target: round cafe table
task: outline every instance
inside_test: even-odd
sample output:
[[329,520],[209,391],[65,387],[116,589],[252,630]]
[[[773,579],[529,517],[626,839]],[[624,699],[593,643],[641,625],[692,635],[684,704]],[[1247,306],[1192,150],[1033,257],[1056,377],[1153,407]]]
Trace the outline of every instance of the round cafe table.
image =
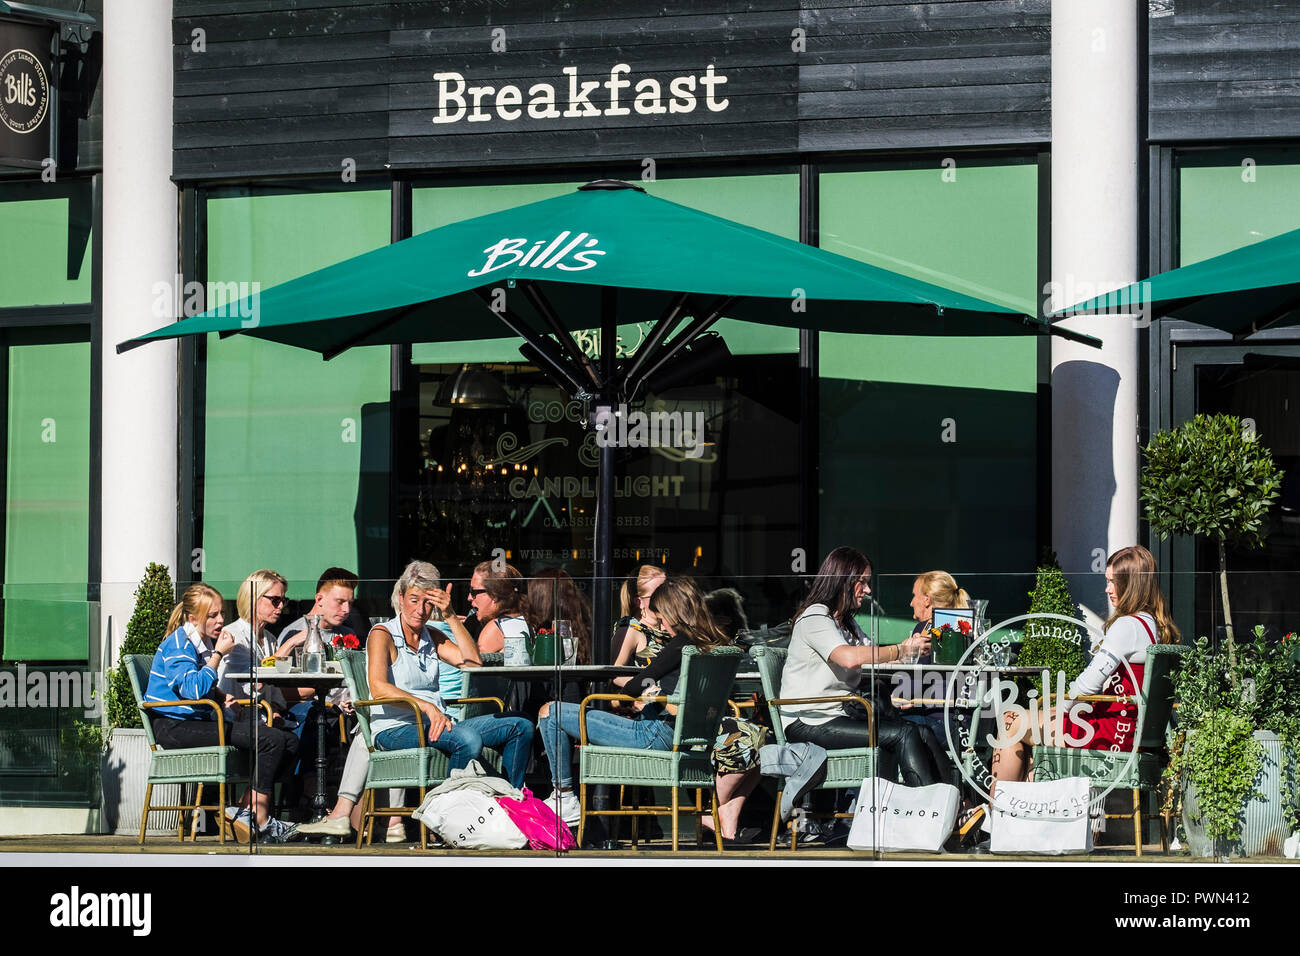
[[247,673],[232,673],[227,676],[237,680],[269,684],[281,687],[312,687],[321,712],[316,722],[316,788],[311,803],[313,814],[312,823],[325,817],[329,809],[326,797],[326,772],[327,764],[324,710],[325,698],[330,690],[343,685],[344,679],[341,672],[300,672],[296,671],[280,672],[272,668],[265,668],[258,666],[253,676]]

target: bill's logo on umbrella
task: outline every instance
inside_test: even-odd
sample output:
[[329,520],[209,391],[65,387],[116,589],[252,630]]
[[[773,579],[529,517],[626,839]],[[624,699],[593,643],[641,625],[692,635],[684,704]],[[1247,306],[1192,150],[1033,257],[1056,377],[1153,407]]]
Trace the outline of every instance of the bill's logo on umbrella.
[[574,235],[566,229],[553,238],[532,241],[526,238],[503,238],[483,251],[488,255],[482,267],[467,272],[468,277],[476,277],[515,265],[536,269],[557,269],[569,272],[583,271],[599,264],[593,257],[605,255],[605,250],[597,249],[598,240],[585,231]]

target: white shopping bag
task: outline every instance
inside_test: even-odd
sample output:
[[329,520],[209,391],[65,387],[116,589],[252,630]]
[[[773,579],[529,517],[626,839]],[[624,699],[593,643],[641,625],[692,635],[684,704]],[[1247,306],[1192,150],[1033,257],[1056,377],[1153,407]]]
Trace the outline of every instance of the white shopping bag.
[[951,785],[941,784],[912,788],[877,777],[865,779],[857,799],[853,821],[847,843],[848,847],[856,850],[937,852],[952,832],[960,800],[958,790]]
[[481,791],[470,789],[461,789],[445,793],[429,795],[420,809],[413,816],[434,831],[447,845],[462,849],[520,849],[529,843],[518,827],[496,800]]
[[1093,846],[1089,804],[1091,779],[1084,777],[1072,777],[1052,781],[1032,782],[999,782],[990,811],[990,848],[991,852],[1016,853],[1063,854],[1090,852]]

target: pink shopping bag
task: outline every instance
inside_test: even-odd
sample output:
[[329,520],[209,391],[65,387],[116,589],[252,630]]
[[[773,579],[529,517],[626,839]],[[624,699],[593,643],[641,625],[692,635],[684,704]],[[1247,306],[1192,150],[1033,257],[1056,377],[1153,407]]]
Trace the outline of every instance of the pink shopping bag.
[[560,820],[549,805],[534,796],[528,788],[522,788],[523,800],[517,801],[506,796],[496,798],[507,814],[528,841],[529,847],[533,849],[548,849],[564,851],[575,848],[577,844],[568,826]]

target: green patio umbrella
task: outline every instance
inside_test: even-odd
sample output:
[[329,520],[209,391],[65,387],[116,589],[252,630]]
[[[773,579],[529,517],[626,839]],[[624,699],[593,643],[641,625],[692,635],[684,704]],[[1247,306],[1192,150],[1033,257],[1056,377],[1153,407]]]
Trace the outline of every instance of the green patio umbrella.
[[1300,228],[1205,260],[1165,272],[1053,313],[1052,319],[1085,314],[1148,314],[1153,317],[1170,316],[1226,331],[1240,338],[1270,327],[1300,324]]
[[616,289],[619,323],[650,322],[672,312],[671,304],[682,294],[693,298],[677,312],[701,317],[730,298],[718,316],[781,326],[825,331],[906,334],[998,335],[1037,331],[1080,337],[1017,311],[650,196],[638,187],[602,180],[565,195],[441,227],[341,262],[261,292],[257,300],[191,317],[118,345],[119,352],[155,339],[216,332],[244,334],[318,351],[328,358],[354,346],[503,337],[520,332],[507,323],[485,322],[484,296],[502,288],[509,317],[542,334],[600,326],[603,290]]
[[[720,317],[823,331],[918,335],[1056,334],[1099,347],[1100,341],[1007,308],[654,197],[627,183],[602,179],[569,194],[441,227],[286,282],[247,300],[183,320],[118,345],[119,352],[159,339],[208,333],[243,334],[317,351],[328,359],[352,347],[517,336],[525,340],[522,353],[572,392],[607,405],[634,397],[645,381]],[[631,363],[619,368],[610,347],[597,363],[583,354],[570,333],[600,326],[602,343],[614,343],[617,323],[656,323]],[[604,446],[601,457],[596,528],[596,578],[609,578],[612,552],[613,448]],[[607,589],[597,587],[596,621],[608,620],[602,612]]]

